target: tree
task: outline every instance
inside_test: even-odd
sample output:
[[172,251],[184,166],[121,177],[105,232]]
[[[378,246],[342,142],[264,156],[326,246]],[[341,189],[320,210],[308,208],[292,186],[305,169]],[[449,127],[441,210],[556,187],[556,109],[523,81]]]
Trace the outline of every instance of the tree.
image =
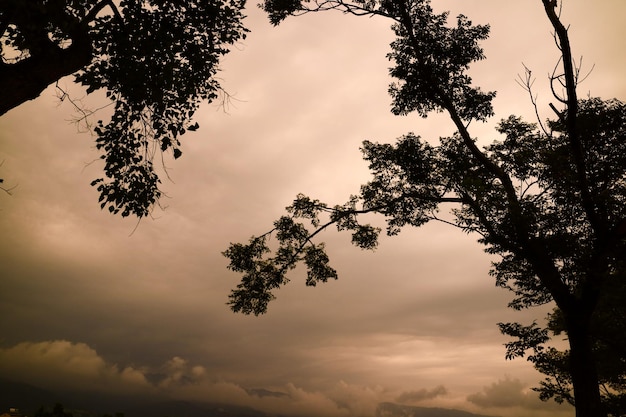
[[[626,284],[624,277],[616,274],[607,281],[605,290],[599,298],[597,308],[590,327],[593,352],[598,368],[602,405],[607,415],[614,416],[626,416],[626,307],[624,303]],[[572,381],[569,360],[569,350],[560,351],[552,347],[544,348],[543,343],[549,339],[548,334],[552,333],[556,337],[566,332],[564,318],[560,310],[556,307],[549,317],[548,326],[545,330],[535,325],[523,326],[516,324],[501,325],[505,332],[519,339],[507,344],[507,355],[511,357],[522,356],[529,349],[533,353],[527,357],[540,372],[547,376],[535,389],[543,400],[554,399],[560,403],[566,401],[575,406],[575,402],[572,392]]]
[[103,154],[105,177],[91,182],[99,190],[101,207],[122,215],[146,216],[161,197],[160,181],[153,165],[153,157],[159,152],[172,151],[174,158],[181,157],[179,137],[187,130],[196,130],[199,126],[191,120],[200,103],[216,99],[221,89],[216,77],[220,57],[228,52],[228,46],[245,37],[247,30],[242,26],[244,0],[152,0],[115,2],[111,0],[0,0],[0,107],[0,115],[21,104],[37,97],[49,85],[73,73],[75,82],[86,87],[87,94],[102,90],[115,110],[107,124],[100,119],[95,128],[96,146]]
[[65,411],[64,406],[60,403],[56,403],[51,411],[46,410],[42,405],[35,414],[35,417],[73,417],[72,413]]
[[[548,123],[529,123],[513,115],[501,121],[496,130],[503,139],[481,149],[470,132],[471,121],[483,121],[493,116],[491,101],[495,94],[474,86],[466,71],[472,63],[485,57],[479,43],[488,36],[489,26],[474,25],[462,14],[450,25],[448,13],[435,14],[428,0],[281,1],[266,0],[263,6],[274,25],[291,15],[334,9],[356,15],[377,15],[389,18],[396,37],[389,57],[394,64],[389,73],[397,80],[390,87],[394,114],[446,112],[455,125],[456,133],[434,145],[411,133],[399,138],[395,145],[364,142],[362,151],[374,178],[345,204],[332,206],[300,194],[268,233],[252,237],[247,244],[233,243],[224,253],[230,260],[229,269],[244,274],[230,296],[229,305],[236,313],[264,314],[275,290],[289,281],[286,274],[302,261],[307,266],[307,286],[338,278],[322,243],[315,243],[316,236],[331,226],[352,233],[352,242],[363,249],[375,249],[380,229],[358,221],[362,213],[380,213],[386,218],[388,235],[396,235],[403,226],[420,226],[431,220],[441,220],[438,212],[447,207],[455,219],[445,221],[467,233],[475,233],[487,252],[499,256],[491,272],[497,284],[512,291],[515,296],[509,307],[522,309],[554,302],[558,310],[558,328],[567,335],[569,351],[559,356],[542,355],[548,363],[535,362],[539,370],[550,376],[550,367],[565,360],[567,368],[554,374],[559,384],[566,375],[572,387],[577,417],[606,416],[599,390],[602,361],[598,359],[599,325],[616,314],[602,304],[608,301],[612,285],[624,277],[626,253],[626,105],[616,100],[578,99],[576,89],[581,71],[573,62],[567,28],[560,22],[557,0],[541,0],[553,30],[560,55],[559,66],[550,80],[554,96],[563,110],[552,107],[557,117]],[[523,356],[528,349],[542,350],[549,337],[546,328],[509,323],[500,325],[503,332],[519,338],[507,345],[507,357]],[[274,252],[270,247],[271,235],[276,240]],[[623,351],[616,360],[623,364]],[[613,389],[623,390],[623,385],[613,385]],[[524,85],[530,90],[530,77]]]

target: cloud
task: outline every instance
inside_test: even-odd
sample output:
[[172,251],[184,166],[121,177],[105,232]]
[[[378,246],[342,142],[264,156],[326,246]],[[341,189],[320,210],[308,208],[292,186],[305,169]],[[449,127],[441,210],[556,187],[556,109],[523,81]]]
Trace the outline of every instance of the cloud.
[[190,375],[189,370],[194,368],[185,363],[186,370],[181,372],[180,369],[158,384],[161,391],[171,398],[204,402],[218,402],[249,407],[270,414],[289,415],[307,417],[364,417],[373,415],[377,405],[385,396],[385,390],[381,387],[367,387],[349,384],[343,381],[330,385],[324,390],[313,389],[300,386],[290,382],[281,385],[268,388],[247,388],[238,383],[215,378],[208,375],[195,379]]
[[45,388],[92,390],[97,389],[110,392],[122,392],[132,393],[148,388],[148,383],[141,371],[132,367],[120,368],[116,365],[107,364],[98,354],[95,350],[83,343],[74,343],[63,340],[35,342],[27,342],[20,343],[12,347],[0,350],[0,373],[6,377],[23,382],[36,383]]
[[539,399],[537,393],[528,389],[526,385],[522,381],[507,376],[488,386],[483,387],[482,391],[467,396],[467,401],[482,408],[519,409],[535,412],[543,411],[555,413],[559,412],[566,413],[571,413],[571,407],[564,405],[560,405],[554,402],[544,402]]
[[247,388],[236,382],[226,380],[210,374],[204,366],[193,363],[179,356],[174,356],[161,365],[153,368],[147,366],[122,368],[105,360],[96,350],[84,343],[76,343],[64,340],[37,342],[23,342],[8,348],[0,349],[0,374],[9,379],[31,384],[54,391],[107,392],[113,394],[124,394],[150,396],[161,399],[170,399],[245,406],[271,414],[284,414],[306,417],[331,417],[372,416],[379,401],[385,399],[386,391],[381,387],[367,387],[349,384],[343,381],[328,386],[326,390],[317,390],[286,383],[275,387]]
[[512,379],[508,376],[504,379],[483,388],[482,392],[472,394],[467,397],[468,401],[485,408],[496,407],[507,407],[520,406],[528,402],[530,394],[524,392],[525,385],[518,379]]
[[340,381],[335,386],[331,387],[327,395],[342,409],[347,410],[351,415],[358,416],[363,416],[372,415],[380,402],[387,399],[388,394],[385,388],[379,385],[373,386],[364,386],[346,383],[345,381]]
[[401,403],[413,403],[422,401],[428,399],[433,399],[439,396],[444,395],[448,393],[447,389],[442,385],[440,385],[430,390],[425,389],[421,389],[416,391],[410,391],[404,392],[396,398],[396,402]]
[[269,414],[289,415],[307,417],[364,417],[373,415],[377,405],[385,395],[384,389],[377,387],[373,388],[351,385],[341,381],[322,390],[306,388],[290,382],[268,388],[248,388],[239,383],[218,378],[203,372],[197,372],[204,367],[193,366],[181,358],[174,358],[163,366],[171,371],[156,383],[159,393],[169,398],[211,403],[217,402],[249,407]]

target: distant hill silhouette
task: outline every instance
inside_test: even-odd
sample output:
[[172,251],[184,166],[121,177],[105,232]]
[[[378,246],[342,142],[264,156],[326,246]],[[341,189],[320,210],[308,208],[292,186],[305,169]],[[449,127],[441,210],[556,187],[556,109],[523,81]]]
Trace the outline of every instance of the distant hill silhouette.
[[250,395],[254,395],[260,397],[276,397],[280,398],[283,397],[289,397],[289,394],[282,392],[272,391],[261,388],[255,388],[251,389],[246,389],[246,392]]
[[460,410],[440,408],[423,407],[403,405],[387,402],[380,403],[376,411],[376,417],[495,417],[493,416],[489,416],[476,414]]
[[15,382],[0,378],[0,414],[7,411],[11,408],[17,408],[23,413],[29,415],[33,415],[36,410],[42,405],[51,405],[64,400],[59,395],[31,385]]
[[179,401],[165,401],[163,402],[147,403],[134,406],[130,405],[123,411],[126,417],[268,417],[265,413],[246,407],[221,404],[209,404],[197,402]]
[[[105,414],[112,415],[117,412],[123,412],[125,417],[269,417],[265,413],[246,407],[225,404],[167,400],[144,397],[116,395],[103,393],[69,392],[54,392],[40,388],[31,385],[0,378],[0,414],[7,411],[11,408],[18,408],[24,415],[31,416],[42,406],[50,408],[57,403],[63,404],[66,410],[76,417],[99,417]],[[263,395],[271,395],[271,391],[259,390]]]
[[[102,393],[68,392],[54,392],[26,384],[0,378],[0,414],[12,408],[18,408],[24,415],[31,416],[42,406],[51,408],[55,403],[60,403],[76,417],[99,417],[105,414],[124,413],[124,417],[291,417],[287,415],[272,415],[247,407],[225,404],[155,399],[147,397],[125,396]],[[458,410],[409,406],[386,402],[379,404],[375,417],[494,417],[480,415]],[[251,395],[261,396],[286,397],[289,394],[257,388],[248,390]]]

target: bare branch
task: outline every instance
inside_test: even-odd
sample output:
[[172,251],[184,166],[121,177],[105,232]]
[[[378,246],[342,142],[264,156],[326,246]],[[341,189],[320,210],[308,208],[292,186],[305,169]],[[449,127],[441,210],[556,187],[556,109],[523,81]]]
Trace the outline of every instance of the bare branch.
[[564,74],[556,75],[560,65],[562,61],[562,56],[559,57],[552,72],[549,76],[550,84],[551,91],[553,96],[559,101],[564,104],[567,104],[567,99],[562,97],[556,91],[554,87],[555,81],[558,81],[561,86],[565,88],[565,86],[562,80]]
[[549,137],[551,136],[551,132],[548,131],[544,125],[541,119],[539,112],[537,100],[537,95],[534,95],[532,91],[532,87],[536,79],[532,77],[532,72],[526,65],[522,64],[526,73],[523,79],[521,75],[518,75],[517,84],[521,86],[524,90],[528,92],[530,99],[534,109],[537,121],[540,126],[541,130]]
[[[2,186],[0,186],[0,190],[6,193],[7,194],[12,196],[13,195],[12,191],[16,188],[17,188],[17,185],[14,186],[9,188],[6,188]],[[0,183],[2,182],[0,178]]]
[[593,64],[590,70],[581,78],[580,79],[580,74],[582,67],[583,57],[581,56],[579,60],[579,62],[576,66],[576,84],[578,85],[585,81],[588,78],[595,68],[595,64]]
[[[539,183],[538,179],[533,181],[524,181],[525,185],[522,189],[522,185],[520,183],[520,199],[523,199],[526,195],[532,188],[534,186],[538,184]],[[546,192],[545,189],[539,194],[543,194]]]
[[464,226],[455,222],[443,219],[433,214],[431,218],[433,220],[454,227],[463,231],[467,233],[472,233],[472,232],[480,234],[483,238],[487,238],[487,234],[486,234],[477,228],[476,227],[472,227]]
[[556,6],[552,0],[542,0],[547,15],[555,31],[561,51],[566,92],[565,103],[567,107],[565,123],[571,150],[576,168],[582,203],[591,226],[599,236],[608,236],[608,226],[600,218],[593,203],[591,187],[587,177],[583,146],[578,134],[577,123],[578,105],[577,90],[577,77],[569,40],[568,29],[562,23],[555,10]]
[[[13,186],[14,187],[7,188],[2,185],[0,185],[0,191],[2,191],[9,195],[13,195],[12,192],[16,187],[17,189],[17,185]],[[4,179],[0,178],[0,184],[2,184],[4,183]],[[4,163],[4,161],[3,161],[1,162],[0,163],[0,168]]]
[[246,102],[245,100],[239,99],[235,97],[235,95],[228,93],[225,89],[220,86],[218,92],[221,97],[217,106],[217,110],[221,109],[223,113],[230,115],[229,110],[231,106],[237,108],[232,102]]
[[[92,110],[85,107],[80,99],[72,98],[70,94],[63,88],[59,84],[58,80],[55,85],[55,88],[57,92],[57,98],[62,102],[67,100],[73,107],[76,112],[78,112],[79,116],[69,120],[78,127],[79,132],[91,132],[93,131],[90,117],[99,111],[110,106],[115,103],[112,102]],[[80,128],[81,124],[84,124],[84,128]]]

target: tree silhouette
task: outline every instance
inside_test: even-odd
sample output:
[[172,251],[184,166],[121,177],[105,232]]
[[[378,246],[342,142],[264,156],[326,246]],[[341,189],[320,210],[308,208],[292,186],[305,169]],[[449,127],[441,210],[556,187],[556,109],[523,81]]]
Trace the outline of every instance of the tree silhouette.
[[122,215],[146,216],[160,197],[159,178],[153,167],[153,157],[159,152],[171,151],[175,159],[181,156],[179,137],[187,130],[196,130],[199,124],[190,122],[201,101],[214,101],[221,89],[215,77],[220,57],[228,52],[228,46],[244,37],[247,31],[242,25],[242,9],[246,0],[151,0],[115,2],[111,0],[1,0],[0,8],[0,115],[28,100],[36,98],[47,86],[72,73],[76,82],[86,87],[87,93],[102,90],[115,110],[109,122],[98,121],[95,131],[97,135],[96,147],[103,152],[105,176],[92,182],[100,193],[101,207]]
[[61,403],[56,403],[50,412],[42,406],[38,410],[35,414],[35,417],[73,417],[72,413],[66,411]]
[[[247,244],[234,243],[224,253],[230,260],[229,268],[244,275],[230,297],[229,304],[236,313],[264,314],[275,290],[289,281],[286,274],[301,261],[307,266],[307,286],[338,278],[323,245],[313,239],[330,226],[352,233],[352,243],[364,249],[376,248],[379,229],[359,222],[359,214],[380,213],[387,219],[387,235],[396,235],[403,226],[420,226],[431,220],[442,221],[437,212],[448,207],[455,220],[446,222],[468,233],[475,233],[487,252],[499,256],[491,272],[497,284],[514,292],[510,307],[522,309],[554,302],[558,308],[559,326],[570,342],[566,356],[543,356],[550,365],[565,357],[567,368],[555,377],[568,376],[576,409],[577,417],[595,417],[608,414],[602,405],[599,387],[601,380],[597,343],[598,324],[611,319],[614,311],[601,307],[615,280],[624,278],[626,206],[626,105],[616,100],[578,99],[576,89],[580,74],[572,59],[568,31],[560,20],[556,1],[542,0],[544,10],[554,30],[562,67],[551,78],[555,98],[563,108],[549,124],[532,124],[512,115],[498,124],[497,132],[504,138],[480,149],[469,128],[471,122],[485,120],[493,116],[491,101],[495,94],[474,86],[467,72],[470,64],[485,57],[479,43],[488,37],[488,26],[474,25],[462,14],[450,26],[448,13],[435,14],[428,0],[281,1],[267,0],[263,5],[274,25],[290,15],[334,9],[356,15],[379,15],[391,19],[396,37],[389,56],[394,65],[389,72],[396,80],[390,88],[395,115],[416,112],[424,117],[434,111],[447,113],[458,131],[451,137],[442,138],[436,146],[411,133],[399,138],[395,145],[364,142],[362,151],[372,173],[372,179],[344,204],[332,206],[300,194],[268,233],[252,237]],[[542,350],[548,339],[548,329],[503,322],[500,330],[518,339],[508,344],[507,357],[523,356],[528,349]],[[268,242],[273,235],[279,247],[272,251]],[[550,370],[536,360],[537,369],[545,373]],[[556,94],[561,85],[564,94]]]

